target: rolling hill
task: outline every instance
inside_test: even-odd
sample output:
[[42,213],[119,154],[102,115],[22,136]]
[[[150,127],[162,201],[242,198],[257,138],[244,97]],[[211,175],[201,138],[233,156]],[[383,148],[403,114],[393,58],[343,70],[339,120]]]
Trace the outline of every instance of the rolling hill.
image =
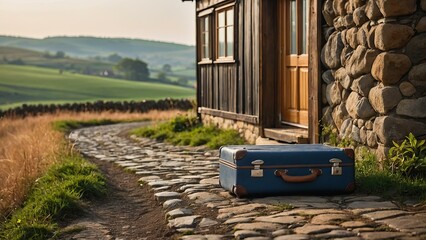
[[105,57],[111,54],[116,53],[125,57],[138,58],[147,62],[151,67],[156,68],[168,64],[175,66],[185,66],[183,67],[193,66],[195,62],[195,47],[181,44],[153,41],[138,39],[112,38],[82,37],[48,37],[43,39],[39,39],[5,36],[0,36],[0,46],[23,48],[42,52],[47,51],[54,53],[58,51],[64,51],[67,55],[77,57],[83,58],[99,56]]
[[67,72],[61,73],[57,70],[30,66],[0,65],[0,108],[4,109],[27,103],[27,104],[48,103],[83,102],[101,100],[137,100],[160,99],[168,97],[175,98],[195,98],[195,90],[166,84],[140,82],[130,81],[76,74]]
[[92,71],[97,73],[102,71],[109,70],[113,70],[113,64],[111,63],[87,59],[75,58],[70,57],[58,58],[46,56],[45,53],[32,50],[25,49],[13,47],[4,47],[0,46],[0,64],[3,63],[7,64],[9,60],[10,61],[21,61],[21,64],[26,65],[44,67],[67,70],[71,71],[84,72],[85,69],[89,69]]

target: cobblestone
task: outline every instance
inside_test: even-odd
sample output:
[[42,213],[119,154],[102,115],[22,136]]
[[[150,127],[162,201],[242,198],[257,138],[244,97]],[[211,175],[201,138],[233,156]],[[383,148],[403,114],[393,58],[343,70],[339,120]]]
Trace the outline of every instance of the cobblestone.
[[[120,133],[138,125],[134,123],[80,129],[72,132],[69,137],[76,147],[83,155],[114,163],[140,176],[140,183],[151,188],[158,203],[162,205],[169,218],[169,226],[179,232],[184,233],[193,232],[193,235],[180,237],[189,240],[200,239],[204,240],[227,239],[273,239],[278,240],[293,239],[346,239],[426,239],[426,214],[410,212],[400,208],[395,204],[375,196],[356,195],[334,196],[287,196],[245,199],[237,199],[219,187],[218,151],[207,150],[203,148],[179,147],[133,136],[129,139]],[[294,209],[278,210],[284,204]],[[218,233],[216,229],[230,229],[227,233],[222,232]],[[206,208],[210,211],[201,210]]]

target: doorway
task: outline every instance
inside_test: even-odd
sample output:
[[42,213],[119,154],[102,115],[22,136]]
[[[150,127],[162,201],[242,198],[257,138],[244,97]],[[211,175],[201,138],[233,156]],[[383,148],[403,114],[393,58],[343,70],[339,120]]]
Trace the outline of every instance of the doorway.
[[286,125],[290,125],[304,128],[308,128],[308,85],[309,81],[308,74],[308,34],[309,24],[308,18],[309,0],[280,0],[278,8],[278,23],[279,28],[278,32],[279,38],[279,70],[280,92],[280,123]]

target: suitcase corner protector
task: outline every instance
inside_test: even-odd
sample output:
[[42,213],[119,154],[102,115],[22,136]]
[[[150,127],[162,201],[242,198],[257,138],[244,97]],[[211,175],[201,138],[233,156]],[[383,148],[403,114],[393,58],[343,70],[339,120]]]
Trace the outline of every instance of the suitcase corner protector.
[[240,160],[244,158],[247,154],[247,149],[243,148],[244,149],[238,149],[234,154],[234,160]]
[[343,148],[344,153],[350,158],[353,160],[355,160],[355,153],[353,149],[351,148]]
[[243,198],[247,196],[248,194],[246,188],[240,185],[234,185],[232,189],[232,193],[236,195],[239,198]]

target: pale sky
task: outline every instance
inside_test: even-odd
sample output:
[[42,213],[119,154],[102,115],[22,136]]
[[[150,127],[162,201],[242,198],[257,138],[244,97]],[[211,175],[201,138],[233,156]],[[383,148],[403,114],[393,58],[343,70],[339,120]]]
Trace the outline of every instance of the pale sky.
[[22,36],[26,37],[41,38],[49,36],[87,36],[137,38],[173,42],[195,45],[195,11],[194,2],[183,2],[179,0],[0,0],[0,35]]

